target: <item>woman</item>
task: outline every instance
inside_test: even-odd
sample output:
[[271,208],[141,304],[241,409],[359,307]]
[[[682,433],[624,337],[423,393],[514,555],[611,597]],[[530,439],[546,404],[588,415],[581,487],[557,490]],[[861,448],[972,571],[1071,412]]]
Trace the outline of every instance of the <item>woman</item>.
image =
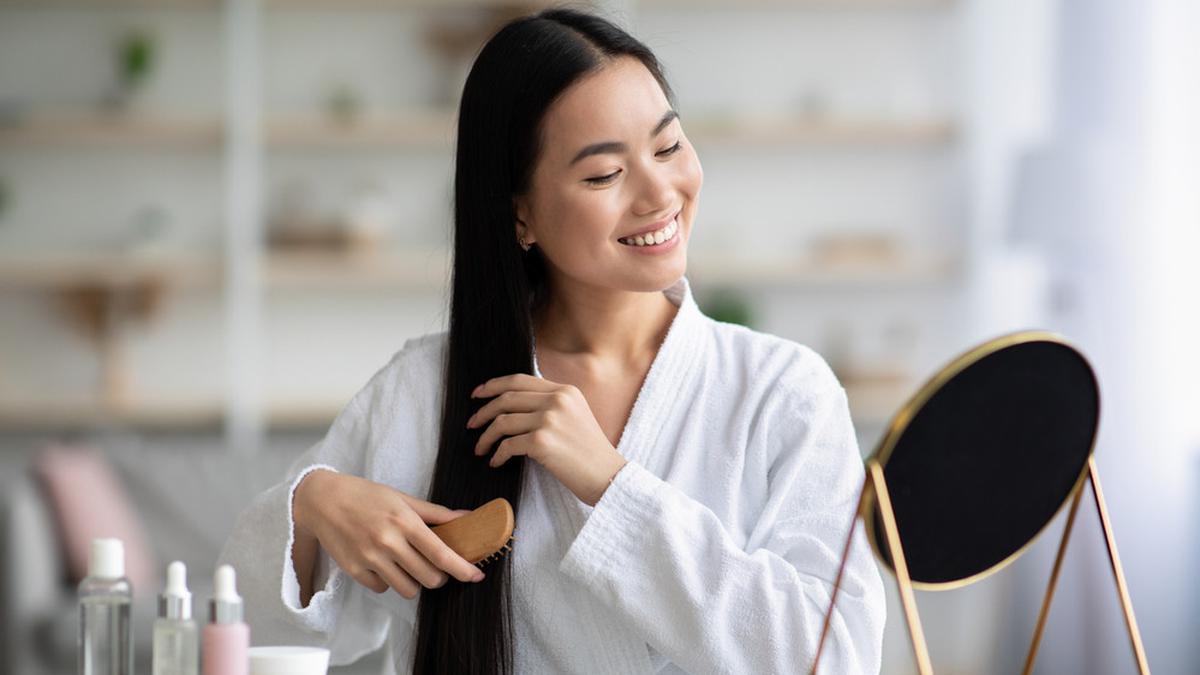
[[[321,643],[333,649],[333,663],[346,663],[387,643],[397,672],[500,673],[801,672],[812,659],[863,471],[843,389],[820,356],[802,345],[703,316],[685,276],[687,245],[696,217],[703,170],[672,106],[673,95],[651,51],[616,26],[589,14],[557,8],[515,20],[496,33],[481,50],[465,83],[459,115],[455,187],[455,252],[449,330],[410,339],[341,412],[324,439],[297,460],[285,480],[260,496],[240,518],[221,558],[238,568],[256,643]],[[824,672],[878,672],[885,606],[881,580],[861,534],[856,538],[822,661]],[[428,529],[496,497],[506,497],[517,511],[513,553],[478,572]]]

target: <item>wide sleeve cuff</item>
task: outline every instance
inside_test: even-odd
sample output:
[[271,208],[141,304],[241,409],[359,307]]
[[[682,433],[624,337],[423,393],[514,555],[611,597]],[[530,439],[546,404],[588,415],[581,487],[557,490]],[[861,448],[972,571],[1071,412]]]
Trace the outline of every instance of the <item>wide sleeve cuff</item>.
[[[560,564],[559,570],[570,577],[602,582],[612,569],[628,569],[628,565],[639,565],[640,561],[626,559],[632,551],[644,550],[639,539],[653,535],[653,529],[643,525],[661,511],[656,495],[663,485],[663,481],[637,462],[630,460],[617,474],[591,512]],[[618,593],[616,586],[606,589],[613,593]]]
[[295,526],[293,506],[295,491],[303,479],[311,472],[320,469],[337,472],[335,468],[326,464],[314,464],[306,467],[295,477],[288,488],[286,514],[288,538],[283,556],[283,564],[281,594],[284,606],[290,611],[294,619],[307,628],[323,632],[331,630],[331,618],[337,615],[334,605],[337,601],[339,588],[344,582],[345,576],[341,569],[323,547],[318,546],[314,582],[315,591],[307,606],[301,606],[299,580],[294,566],[293,553],[295,541]]

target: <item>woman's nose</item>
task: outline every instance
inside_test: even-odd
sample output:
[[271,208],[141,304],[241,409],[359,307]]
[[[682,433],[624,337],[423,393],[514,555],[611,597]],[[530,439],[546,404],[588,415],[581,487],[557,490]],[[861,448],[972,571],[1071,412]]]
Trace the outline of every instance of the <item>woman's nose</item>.
[[648,215],[661,214],[668,209],[674,208],[678,200],[675,198],[676,190],[671,178],[670,172],[664,167],[652,167],[642,173],[643,177],[639,188],[637,212]]

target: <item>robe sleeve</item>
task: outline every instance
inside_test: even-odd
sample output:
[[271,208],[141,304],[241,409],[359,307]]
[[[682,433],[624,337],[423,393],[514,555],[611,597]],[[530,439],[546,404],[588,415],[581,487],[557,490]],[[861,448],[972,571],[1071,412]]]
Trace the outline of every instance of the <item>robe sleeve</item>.
[[348,664],[379,648],[385,640],[392,615],[378,596],[346,574],[323,548],[319,547],[313,595],[307,607],[300,607],[298,579],[292,559],[294,537],[292,503],[294,489],[308,472],[320,468],[362,475],[371,444],[370,426],[361,391],[339,414],[324,437],[293,462],[284,479],[256,497],[240,515],[218,559],[235,567],[253,644],[284,644],[329,647],[332,665]]
[[[766,503],[744,549],[737,544],[712,510],[633,460],[626,464],[597,503],[558,568],[623,615],[652,646],[682,668],[692,673],[793,673],[810,671],[846,535],[855,511],[864,472],[844,390],[826,367],[817,395],[780,395],[788,404],[776,407],[768,436],[771,455]],[[821,673],[879,673],[886,603],[881,576],[860,526],[854,541],[821,662]]]

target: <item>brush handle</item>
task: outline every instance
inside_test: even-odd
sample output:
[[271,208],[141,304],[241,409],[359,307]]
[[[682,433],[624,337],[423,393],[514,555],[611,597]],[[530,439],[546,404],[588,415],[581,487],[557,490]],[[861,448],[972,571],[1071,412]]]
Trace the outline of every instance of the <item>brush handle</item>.
[[512,537],[515,521],[511,505],[505,498],[495,498],[470,512],[451,521],[431,528],[449,547],[473,565],[503,551]]

